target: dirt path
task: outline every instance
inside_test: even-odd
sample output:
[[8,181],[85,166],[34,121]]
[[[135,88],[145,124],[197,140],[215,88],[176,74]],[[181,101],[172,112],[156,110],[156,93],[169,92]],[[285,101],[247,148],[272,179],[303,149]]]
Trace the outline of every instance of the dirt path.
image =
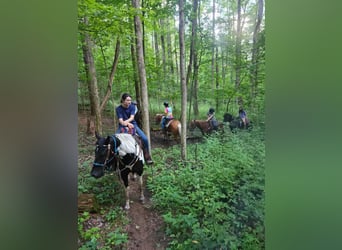
[[127,247],[128,250],[162,250],[166,249],[167,245],[167,239],[164,234],[164,226],[163,221],[159,214],[153,210],[151,202],[151,195],[146,188],[145,191],[145,204],[141,204],[139,201],[138,183],[136,182],[131,182],[131,199],[132,201],[130,210],[128,211],[128,215],[130,222],[126,229],[128,234],[129,240]]

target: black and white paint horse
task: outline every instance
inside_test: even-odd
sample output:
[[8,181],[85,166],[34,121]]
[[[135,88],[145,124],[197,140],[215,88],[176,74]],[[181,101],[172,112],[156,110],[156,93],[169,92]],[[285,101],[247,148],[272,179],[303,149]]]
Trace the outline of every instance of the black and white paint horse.
[[229,113],[225,113],[223,122],[229,122],[229,126],[231,131],[234,132],[236,132],[236,129],[244,129],[251,130],[252,128],[252,122],[247,119],[247,123],[245,128],[243,121],[240,117],[234,117]]
[[95,158],[91,172],[91,175],[96,178],[102,177],[105,173],[105,169],[112,169],[116,171],[125,188],[126,201],[125,208],[127,211],[130,207],[129,188],[128,178],[130,173],[138,175],[140,187],[140,201],[144,204],[143,179],[142,177],[143,173],[144,160],[143,151],[141,147],[133,136],[129,134],[124,134],[124,133],[107,136],[107,138],[103,138],[96,133],[97,142],[96,140]]

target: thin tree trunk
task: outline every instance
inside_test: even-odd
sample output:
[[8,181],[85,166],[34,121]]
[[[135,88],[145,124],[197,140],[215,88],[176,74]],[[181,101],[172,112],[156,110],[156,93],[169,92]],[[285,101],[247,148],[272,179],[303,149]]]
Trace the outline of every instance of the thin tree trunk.
[[[218,47],[219,46],[215,45],[215,71],[216,87],[216,93],[219,87],[219,75],[218,58]],[[216,111],[218,111],[219,103],[219,96],[216,94]]]
[[196,28],[196,35],[195,44],[193,68],[194,68],[193,73],[194,77],[193,78],[194,83],[193,86],[193,98],[194,96],[193,105],[194,116],[196,119],[199,115],[198,95],[198,90],[199,88],[198,83],[198,79],[200,62],[200,58],[198,58],[198,51],[197,47],[201,47],[197,45],[201,43],[200,42],[198,38],[198,31],[200,28],[201,22],[200,18],[201,16],[200,11],[201,13],[201,2],[200,0],[196,0],[197,4],[196,11],[196,26],[199,28]]
[[[135,88],[135,93],[136,97],[137,107],[139,111],[137,112],[141,113],[141,105],[142,101],[141,92],[141,87],[139,79],[138,71],[137,58],[136,59],[137,55],[136,50],[133,42],[132,41],[130,48],[131,46],[131,53],[133,72],[133,76]],[[137,122],[139,127],[142,128],[142,125],[143,123],[141,119],[142,118],[141,115],[135,116],[135,118]],[[136,38],[135,40],[135,45],[136,43]]]
[[154,44],[155,52],[156,66],[159,66],[160,64],[160,54],[159,50],[158,35],[156,31],[153,32],[154,36]]
[[258,54],[259,50],[258,43],[258,36],[260,31],[260,27],[263,15],[263,0],[258,0],[258,7],[256,24],[254,29],[253,36],[252,60],[252,65],[250,74],[251,76],[251,100],[253,104],[255,99],[255,98],[257,94],[256,91],[257,87],[258,69]]
[[167,42],[167,49],[168,61],[167,59],[170,69],[170,75],[172,76],[174,72],[174,67],[172,57],[172,51],[171,36],[169,19],[167,19],[167,29],[168,31],[166,36]]
[[107,85],[107,90],[103,100],[100,107],[100,112],[102,112],[108,100],[111,95],[112,91],[112,87],[114,78],[118,63],[119,56],[120,50],[120,42],[119,38],[117,38],[114,57],[113,60],[113,62]]
[[[174,45],[175,43],[174,55],[176,68],[175,77],[176,75],[175,79],[176,77],[176,83],[173,87],[174,91],[177,91],[176,88],[180,82],[179,78],[180,74],[178,58],[179,58],[178,55],[177,45],[178,43],[179,45],[179,40],[177,44],[176,35],[174,38],[175,38]],[[174,20],[174,26],[176,23],[176,19],[172,19]]]
[[[240,85],[241,81],[241,38],[242,34],[241,19],[241,1],[243,0],[237,0],[237,24],[236,41],[235,60],[235,88],[238,89]],[[238,104],[240,104],[242,103],[241,97],[237,100]]]
[[[92,45],[90,37],[88,33],[84,31],[82,48],[83,52],[83,57],[87,76],[87,80],[89,92],[89,96],[91,108],[90,120],[88,120],[88,127],[87,129],[88,133],[95,135],[95,131],[90,126],[94,126],[96,131],[102,134],[102,119],[100,109],[100,103],[99,98],[97,81],[96,72],[92,50]],[[84,24],[87,25],[87,20],[88,19],[84,18]]]
[[[144,59],[143,46],[142,41],[143,43],[142,34],[142,28],[141,21],[139,15],[135,15],[134,18],[134,22],[136,37],[136,49],[138,66],[139,76],[141,84],[141,105],[140,107],[142,112],[143,128],[142,128],[144,131],[148,139],[148,141],[150,141],[150,131],[148,103],[148,95],[146,75]],[[141,11],[139,0],[132,0],[133,7],[138,11]],[[151,145],[149,142],[149,151],[151,152]]]
[[184,0],[179,0],[179,36],[180,58],[180,68],[181,90],[182,95],[181,114],[181,124],[182,128],[181,137],[181,157],[184,162],[187,158],[186,149],[186,129],[187,131],[186,123],[186,119],[187,97],[187,88],[186,84],[185,65],[185,41],[184,20]]
[[[167,66],[166,57],[166,53],[165,36],[163,35],[160,36],[161,40],[162,56],[163,73],[163,82],[165,82],[166,78],[166,64]],[[162,29],[165,29],[165,24],[163,19],[160,20],[160,25]]]
[[[193,5],[192,18],[191,23],[192,21],[192,28],[191,37],[190,52],[188,68],[187,72],[186,83],[188,87],[189,85],[189,81],[192,69],[193,67],[194,69],[194,75],[195,73],[195,68],[194,61],[197,48],[196,49],[197,41],[197,18],[198,6],[198,2],[197,0],[193,0]],[[195,98],[194,94],[198,95],[197,94],[197,91],[195,89],[195,79],[197,83],[197,76],[193,75],[193,84],[191,84],[191,94],[192,92],[191,99],[194,97],[193,107],[194,109],[194,114],[197,119],[198,112],[197,97],[197,95]]]
[[215,0],[213,0],[213,4],[212,19],[212,53],[211,70],[211,78],[212,86],[213,96],[215,92],[215,57],[215,43],[216,45],[215,38],[215,18],[216,4]]

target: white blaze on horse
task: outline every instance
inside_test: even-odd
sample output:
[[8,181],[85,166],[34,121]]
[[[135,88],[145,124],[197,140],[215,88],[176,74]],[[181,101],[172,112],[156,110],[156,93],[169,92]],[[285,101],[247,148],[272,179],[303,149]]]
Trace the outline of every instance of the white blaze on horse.
[[140,190],[140,201],[144,204],[143,179],[143,175],[144,157],[142,148],[133,136],[129,134],[117,134],[109,136],[106,138],[100,136],[96,133],[97,142],[96,143],[95,158],[91,172],[91,175],[96,178],[102,177],[105,173],[105,169],[112,169],[116,171],[121,182],[125,186],[126,201],[125,208],[127,211],[130,207],[129,188],[128,177],[130,173],[137,174],[139,178]]

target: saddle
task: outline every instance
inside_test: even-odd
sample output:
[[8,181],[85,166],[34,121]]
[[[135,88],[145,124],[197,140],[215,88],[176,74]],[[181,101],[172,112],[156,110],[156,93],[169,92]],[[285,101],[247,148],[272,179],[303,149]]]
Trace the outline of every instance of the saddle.
[[167,120],[165,124],[165,128],[168,128],[174,118],[166,118],[166,120]]
[[135,128],[123,127],[120,129],[120,133],[129,134],[133,135],[133,137],[136,133]]

